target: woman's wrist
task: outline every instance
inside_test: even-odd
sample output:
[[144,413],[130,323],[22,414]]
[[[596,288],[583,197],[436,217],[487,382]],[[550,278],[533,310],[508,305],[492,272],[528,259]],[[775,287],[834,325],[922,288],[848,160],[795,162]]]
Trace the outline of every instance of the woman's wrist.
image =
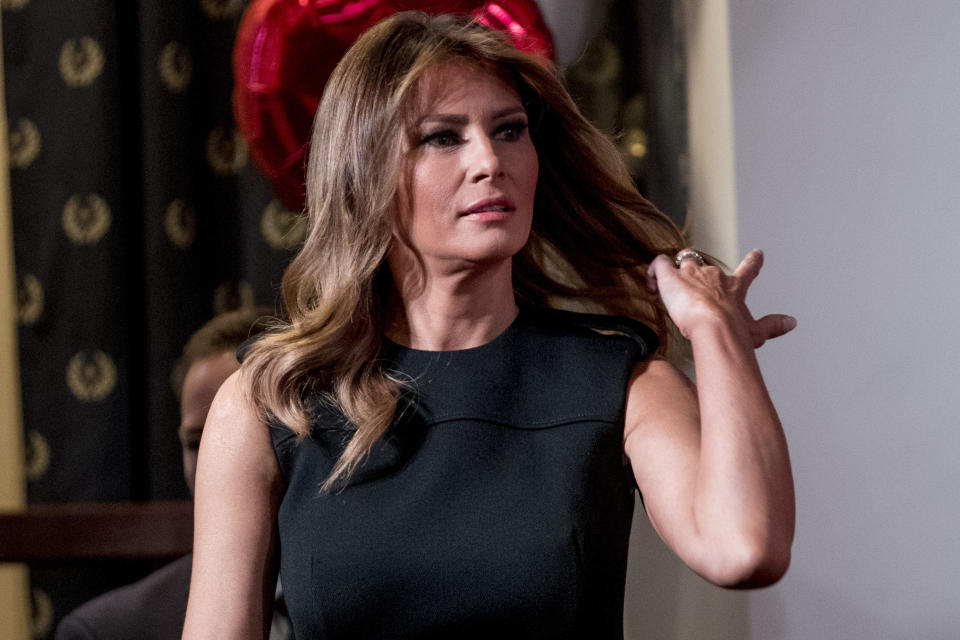
[[732,340],[752,350],[752,340],[749,328],[743,320],[742,315],[732,310],[715,307],[698,314],[696,320],[686,323],[680,327],[683,334],[693,345],[717,340],[726,341]]

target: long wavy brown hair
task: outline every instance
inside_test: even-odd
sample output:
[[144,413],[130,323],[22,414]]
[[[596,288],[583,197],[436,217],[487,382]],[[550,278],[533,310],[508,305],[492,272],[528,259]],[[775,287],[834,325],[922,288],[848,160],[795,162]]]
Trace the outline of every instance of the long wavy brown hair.
[[265,420],[278,420],[304,438],[310,433],[309,407],[316,400],[342,411],[356,429],[323,488],[327,489],[347,478],[394,419],[402,384],[378,362],[386,321],[386,305],[393,286],[386,258],[391,242],[404,241],[393,235],[400,181],[404,178],[404,155],[415,135],[416,111],[425,73],[450,62],[471,64],[508,80],[517,90],[527,110],[540,167],[531,235],[524,249],[514,257],[513,274],[516,299],[520,305],[575,309],[629,316],[645,322],[659,333],[661,354],[676,343],[676,333],[658,298],[645,288],[646,266],[659,253],[674,254],[684,243],[677,226],[639,194],[613,143],[581,114],[552,66],[519,51],[503,35],[465,17],[407,12],[386,19],[362,35],[331,74],[315,119],[307,171],[307,214],[310,228],[304,246],[283,275],[282,294],[289,321],[254,344],[244,360],[243,371],[254,402]]

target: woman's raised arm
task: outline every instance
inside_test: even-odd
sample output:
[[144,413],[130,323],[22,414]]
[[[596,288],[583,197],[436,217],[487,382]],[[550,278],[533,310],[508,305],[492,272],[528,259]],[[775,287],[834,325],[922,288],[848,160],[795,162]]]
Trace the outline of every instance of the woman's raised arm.
[[755,321],[745,305],[746,291],[762,266],[762,253],[751,251],[731,276],[714,267],[698,265],[685,259],[678,270],[666,256],[659,256],[650,266],[651,287],[658,290],[672,319],[691,342],[698,385],[661,359],[639,365],[632,378],[627,403],[624,443],[651,522],[665,542],[693,569],[714,583],[729,587],[763,586],[779,579],[788,567],[794,530],[795,508],[792,475],[784,433],[761,376],[753,350],[769,339],[790,331],[796,322],[787,316],[771,315]]
[[276,515],[282,492],[278,466],[273,453],[268,429],[261,421],[242,383],[241,372],[236,372],[222,385],[210,409],[201,440],[196,480],[195,507],[194,555],[189,599],[183,638],[197,640],[266,638],[269,630],[277,571],[275,558],[276,536]]

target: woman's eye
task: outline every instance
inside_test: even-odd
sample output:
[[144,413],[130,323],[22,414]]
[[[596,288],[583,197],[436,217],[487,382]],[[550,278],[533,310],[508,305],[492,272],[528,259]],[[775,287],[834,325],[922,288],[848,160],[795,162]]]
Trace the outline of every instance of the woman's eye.
[[519,121],[507,122],[500,126],[497,130],[497,136],[502,139],[508,141],[514,141],[519,139],[522,137],[528,126],[526,122],[517,120]]
[[426,145],[440,147],[448,147],[456,145],[460,142],[459,136],[454,132],[445,130],[431,133],[424,136],[421,140],[421,145]]

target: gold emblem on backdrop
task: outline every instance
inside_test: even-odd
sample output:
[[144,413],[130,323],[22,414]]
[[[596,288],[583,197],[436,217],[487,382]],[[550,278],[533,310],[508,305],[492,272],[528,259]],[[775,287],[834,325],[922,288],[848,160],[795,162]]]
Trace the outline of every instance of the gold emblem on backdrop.
[[59,59],[59,68],[63,79],[67,85],[74,87],[84,87],[90,85],[100,74],[104,68],[105,56],[99,43],[88,35],[77,39],[68,39],[62,47]]
[[169,90],[174,93],[182,93],[189,87],[192,75],[192,60],[189,50],[182,44],[174,41],[167,44],[163,49],[158,60],[158,69],[162,83]]
[[100,240],[106,233],[110,227],[111,221],[111,213],[108,205],[101,197],[95,194],[81,195],[77,194],[70,197],[64,207],[62,217],[62,226],[68,237],[76,244],[92,244]]
[[27,432],[25,446],[25,473],[26,477],[29,482],[35,482],[41,479],[48,471],[51,457],[49,444],[43,435],[36,431],[31,430]]
[[306,220],[304,216],[288,210],[277,200],[271,200],[264,210],[261,220],[261,233],[271,247],[278,249],[293,249],[299,247],[304,242],[306,234]]
[[164,218],[164,227],[166,235],[171,244],[179,248],[188,248],[193,244],[196,236],[197,222],[195,213],[192,207],[183,200],[178,198],[171,202],[167,208]]
[[4,10],[13,10],[13,11],[21,9],[28,4],[30,0],[2,0],[0,3],[0,7]]
[[96,402],[104,399],[113,391],[117,382],[117,371],[116,366],[108,355],[101,350],[86,352],[82,351],[77,353],[70,359],[67,369],[67,379],[68,387],[76,398],[82,402]]
[[18,313],[18,320],[21,325],[26,326],[33,325],[42,315],[44,307],[44,291],[40,280],[31,274],[26,273],[21,276],[17,291]]
[[30,165],[39,155],[42,145],[42,138],[39,130],[33,122],[26,118],[19,118],[14,128],[9,130],[10,165],[15,168],[24,168]]
[[31,594],[31,629],[33,638],[46,638],[52,629],[54,618],[54,609],[51,598],[47,593],[40,589],[34,587]]
[[242,308],[249,308],[254,306],[254,294],[251,285],[245,281],[241,280],[239,281],[230,281],[222,283],[216,288],[213,298],[213,309],[215,315]]
[[238,174],[247,164],[247,148],[245,139],[237,130],[225,127],[219,127],[211,132],[208,136],[206,144],[206,156],[208,163],[214,172],[221,176],[228,176]]
[[238,16],[243,6],[242,0],[200,0],[201,6],[208,18],[216,20],[221,19],[229,19]]
[[648,139],[645,127],[647,120],[647,102],[645,96],[641,93],[637,93],[627,100],[622,109],[622,118],[625,134],[618,142],[621,153],[627,158],[628,162],[645,159],[648,151]]

